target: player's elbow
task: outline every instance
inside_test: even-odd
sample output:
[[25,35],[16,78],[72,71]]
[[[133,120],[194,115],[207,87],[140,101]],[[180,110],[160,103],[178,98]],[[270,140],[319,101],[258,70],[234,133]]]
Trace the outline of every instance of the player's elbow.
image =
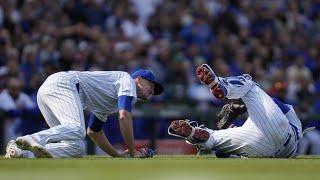
[[87,131],[87,135],[91,138],[95,137],[100,131],[98,132],[95,131],[90,128],[88,128]]
[[132,118],[131,113],[126,110],[120,110],[119,113],[119,121],[122,121],[127,119],[131,119]]

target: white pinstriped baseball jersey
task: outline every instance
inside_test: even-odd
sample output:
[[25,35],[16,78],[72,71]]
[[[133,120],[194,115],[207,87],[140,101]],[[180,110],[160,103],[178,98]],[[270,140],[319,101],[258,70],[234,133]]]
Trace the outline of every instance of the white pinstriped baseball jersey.
[[[264,92],[254,81],[253,83],[251,76],[246,74],[247,75],[225,78],[218,77],[219,82],[227,89],[227,99],[237,99],[241,98],[246,105],[249,116],[243,126],[239,127],[215,131],[210,129],[210,138],[204,145],[205,147],[214,149],[220,153],[241,155],[249,157],[290,157],[294,156],[299,138],[301,138],[301,124],[291,105],[290,110],[285,115],[269,95]],[[291,126],[290,123],[296,127]]]
[[[86,134],[83,110],[87,109],[93,112],[100,120],[105,121],[108,114],[117,111],[118,105],[118,96],[125,95],[134,97],[134,103],[137,99],[135,82],[128,73],[117,71],[104,71],[88,72],[71,71],[55,73],[47,78],[47,79],[39,89],[37,99],[38,105],[47,123],[51,127],[49,129],[35,133],[30,136],[47,149],[53,157],[81,157],[84,153],[84,148],[83,139],[85,138]],[[79,90],[76,88],[78,84]]]
[[108,114],[113,113],[118,111],[118,97],[123,95],[130,96],[134,97],[133,103],[135,103],[137,99],[136,88],[135,82],[127,72],[117,71],[99,71],[91,72],[86,71],[82,72],[69,72],[74,73],[77,77],[79,82],[80,92],[79,91],[81,101],[83,105],[84,109],[87,109],[93,113],[98,118],[102,121],[106,121]]

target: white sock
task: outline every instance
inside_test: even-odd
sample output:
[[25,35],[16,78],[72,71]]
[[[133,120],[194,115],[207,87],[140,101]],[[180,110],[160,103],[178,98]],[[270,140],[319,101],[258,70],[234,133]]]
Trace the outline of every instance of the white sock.
[[212,149],[216,141],[213,135],[214,130],[208,129],[206,130],[208,131],[210,135],[208,140],[201,145],[207,149]]

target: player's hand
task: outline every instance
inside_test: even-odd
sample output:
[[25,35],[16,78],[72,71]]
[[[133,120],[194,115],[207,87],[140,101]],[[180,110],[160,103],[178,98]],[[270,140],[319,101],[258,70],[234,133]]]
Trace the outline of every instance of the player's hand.
[[122,152],[120,152],[120,155],[123,157],[130,157],[130,153],[128,149],[127,149]]

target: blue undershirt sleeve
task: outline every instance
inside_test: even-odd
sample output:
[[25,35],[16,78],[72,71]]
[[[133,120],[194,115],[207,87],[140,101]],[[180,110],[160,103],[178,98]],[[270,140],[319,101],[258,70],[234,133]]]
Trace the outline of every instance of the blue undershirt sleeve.
[[97,132],[101,131],[104,124],[104,122],[100,120],[95,116],[92,114],[91,114],[89,118],[89,122],[88,125],[90,129],[96,132]]
[[129,111],[127,112],[131,112],[132,108],[133,96],[129,96],[124,95],[120,96],[118,98],[118,108],[119,110],[123,109]]

